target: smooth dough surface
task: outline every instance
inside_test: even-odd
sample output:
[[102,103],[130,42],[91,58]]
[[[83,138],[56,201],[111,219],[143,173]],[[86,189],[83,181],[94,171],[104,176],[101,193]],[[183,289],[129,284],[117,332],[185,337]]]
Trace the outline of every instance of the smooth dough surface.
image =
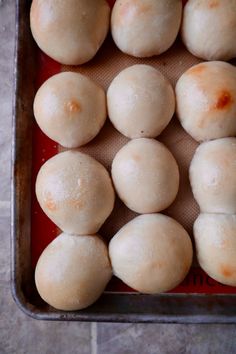
[[106,0],[33,0],[30,13],[30,23],[33,36],[40,49],[52,58],[62,64],[71,65],[78,65],[86,62],[93,58],[102,44],[107,34],[109,28],[110,12],[110,8]]
[[41,297],[49,304],[57,309],[70,311],[83,309],[91,305],[100,297],[112,275],[112,271],[108,255],[107,246],[98,235],[92,235],[79,236],[62,233],[48,245],[41,255],[38,261],[35,272],[35,280],[37,289]]
[[177,115],[184,129],[197,141],[202,141],[236,135],[236,67],[227,63],[217,61],[213,62],[205,62],[194,66],[186,71],[179,79],[176,86],[176,97]]
[[182,31],[182,39],[187,48],[193,55],[206,60],[224,60],[226,61],[236,57],[236,43],[235,39],[236,35],[236,0],[188,0],[188,1],[184,8],[182,26],[181,33]]
[[200,214],[194,224],[194,235],[198,260],[200,265],[208,275],[219,282],[227,285],[236,286],[236,215],[212,214]]
[[171,152],[161,143],[153,139],[142,138],[132,140],[120,149],[113,160],[112,167],[112,177],[115,188],[120,198],[128,208],[139,213],[151,213],[160,211],[168,207],[174,200],[177,194],[179,186],[179,171],[178,166]]
[[118,48],[125,53],[137,57],[148,57],[160,54],[166,51],[172,45],[176,38],[179,30],[182,12],[182,0],[117,0],[112,10],[111,23],[111,30],[113,38]]
[[221,213],[232,214],[236,213],[236,138],[223,138],[203,143],[198,147],[190,165],[190,181],[192,188],[193,194],[203,213]]
[[127,68],[120,72],[113,80],[108,89],[107,95],[108,115],[115,128],[124,135],[130,138],[139,138],[143,137],[154,138],[160,134],[170,121],[174,113],[175,107],[175,98],[172,86],[168,80],[156,69],[148,65],[139,64]]
[[46,135],[63,146],[69,148],[74,148],[85,144],[92,140],[99,132],[105,122],[106,116],[106,98],[104,90],[87,77],[78,73],[70,72],[65,72],[53,76],[46,81],[38,90],[34,100],[34,115],[39,126]]
[[88,155],[75,151],[67,151],[58,154],[51,158],[43,165],[39,171],[36,182],[36,196],[41,207],[47,216],[64,232],[78,234],[93,234],[97,232],[106,219],[110,214],[114,205],[115,196],[110,177],[105,167],[93,158]]
[[177,286],[186,277],[192,262],[192,244],[189,235],[185,230],[178,222],[171,218],[161,214],[148,214],[146,215],[140,215],[125,225],[121,229],[111,240],[109,246],[109,254],[113,269],[113,273],[125,283],[134,289],[144,293],[154,294],[170,290]]

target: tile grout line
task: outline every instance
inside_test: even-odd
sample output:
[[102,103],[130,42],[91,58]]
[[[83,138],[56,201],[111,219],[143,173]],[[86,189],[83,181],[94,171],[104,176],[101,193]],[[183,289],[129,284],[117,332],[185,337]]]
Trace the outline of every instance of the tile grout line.
[[97,324],[96,322],[92,322],[91,325],[91,354],[97,354]]

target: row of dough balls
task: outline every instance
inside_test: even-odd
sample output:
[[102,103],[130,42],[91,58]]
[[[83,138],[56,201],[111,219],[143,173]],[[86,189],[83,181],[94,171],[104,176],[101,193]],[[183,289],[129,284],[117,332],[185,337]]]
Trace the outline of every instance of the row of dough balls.
[[91,141],[100,131],[106,119],[107,111],[110,119],[116,129],[129,138],[138,138],[142,137],[153,138],[158,136],[170,122],[175,110],[183,127],[195,140],[200,141],[236,135],[236,68],[230,63],[218,62],[205,62],[194,66],[187,70],[179,79],[175,88],[176,96],[176,106],[174,90],[168,80],[157,70],[151,66],[140,64],[129,67],[120,72],[112,81],[107,92],[107,99],[104,90],[88,78],[78,73],[66,72],[58,74],[50,78],[41,86],[36,94],[34,102],[34,114],[38,124],[45,134],[63,146],[69,148],[79,147]]
[[[137,57],[148,57],[161,54],[171,47],[175,40],[179,31],[182,17],[181,33],[182,39],[188,50],[196,56],[206,60],[228,60],[236,56],[236,44],[235,40],[236,28],[236,0],[189,0],[184,8],[182,16],[182,0],[116,0],[111,15],[111,31],[113,39],[119,49],[125,53]],[[33,36],[39,47],[48,55],[62,64],[73,65],[83,64],[93,58],[101,46],[109,30],[110,18],[110,8],[106,0],[61,0],[59,5],[57,0],[33,0],[30,15],[30,23]]]
[[201,213],[196,220],[193,228],[198,261],[200,265],[211,277],[220,282],[227,285],[236,286],[236,185],[236,138],[232,137],[217,139],[200,144],[195,153],[190,166],[190,180],[194,196],[200,207]]
[[139,213],[154,213],[164,210],[175,200],[179,187],[179,171],[177,163],[170,151],[161,143],[153,139],[140,138],[132,140],[118,151],[112,163],[112,181],[107,171],[103,165],[88,155],[73,150],[60,153],[49,159],[39,170],[36,181],[36,195],[42,209],[55,224],[66,233],[79,234],[95,234],[113,210],[115,198],[112,182],[120,198],[128,208]]
[[155,139],[133,139],[119,151],[115,157],[112,166],[112,176],[115,187],[119,195],[128,207],[139,212],[148,213],[134,219],[123,227],[112,239],[109,246],[109,255],[105,244],[97,232],[113,209],[115,196],[111,180],[107,171],[98,161],[86,154],[76,151],[68,151],[58,154],[50,159],[41,167],[36,180],[36,195],[42,209],[51,220],[65,232],[54,240],[43,252],[37,264],[35,274],[36,286],[41,297],[48,303],[56,308],[63,310],[76,310],[84,308],[92,304],[102,293],[113,273],[127,284],[140,292],[154,294],[172,289],[182,281],[188,272],[192,261],[192,246],[190,238],[184,228],[173,219],[163,215],[154,213],[167,207],[174,199],[178,190],[179,180],[179,173],[177,164],[174,158],[167,148]]
[[46,135],[63,146],[69,148],[74,148],[85,144],[92,140],[100,131],[106,120],[107,112],[113,125],[123,134],[130,138],[148,137],[151,138],[158,136],[169,123],[175,111],[175,100],[173,88],[167,79],[157,70],[151,66],[138,64],[127,68],[120,72],[111,83],[107,93],[107,99],[104,90],[90,79],[85,76],[78,73],[70,72],[64,72],[53,76],[46,81],[39,89],[36,94],[34,102],[34,113],[37,123]]
[[35,272],[35,282],[38,291],[43,300],[57,309],[70,311],[83,309],[91,305],[100,297],[113,274],[135,290],[148,294],[155,294],[173,289],[185,278],[191,266],[193,253],[191,239],[183,227],[173,219],[161,214],[145,214],[137,217],[122,227],[119,231],[111,240],[108,249],[104,241],[98,234],[92,235],[74,235],[62,233],[48,245],[39,258]]

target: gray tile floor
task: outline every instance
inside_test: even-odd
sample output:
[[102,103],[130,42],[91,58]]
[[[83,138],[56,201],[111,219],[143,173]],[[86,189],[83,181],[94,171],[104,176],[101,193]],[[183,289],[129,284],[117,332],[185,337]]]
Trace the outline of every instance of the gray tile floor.
[[48,354],[81,354],[85,353],[98,354],[131,354],[135,353],[147,354],[152,353],[159,354],[177,354],[181,353],[202,354],[227,354],[236,353],[236,325],[172,325],[152,324],[148,325],[140,324],[135,325],[127,324],[108,324],[53,322],[36,321],[23,314],[14,303],[11,296],[9,282],[9,270],[10,248],[9,242],[10,222],[10,154],[11,122],[12,83],[14,40],[14,8],[15,2],[11,0],[0,0],[0,167],[0,293],[0,354]]

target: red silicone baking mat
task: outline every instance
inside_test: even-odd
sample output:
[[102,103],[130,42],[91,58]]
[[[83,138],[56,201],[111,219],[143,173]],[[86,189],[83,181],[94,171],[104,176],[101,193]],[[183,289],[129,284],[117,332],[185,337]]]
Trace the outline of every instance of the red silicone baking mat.
[[[124,68],[137,63],[144,63],[154,66],[167,76],[174,86],[180,75],[190,67],[201,61],[188,53],[178,38],[172,49],[157,57],[142,59],[133,58],[120,52],[116,47],[110,34],[94,59],[83,65],[75,67],[62,66],[38,50],[38,57],[37,88],[51,76],[62,71],[76,71],[88,76],[106,89],[114,77]],[[179,164],[181,181],[179,192],[175,201],[164,213],[174,218],[181,223],[192,236],[192,225],[199,212],[198,207],[192,196],[188,178],[188,168],[197,144],[193,139],[187,135],[181,127],[176,117],[173,117],[172,121],[162,134],[157,139],[163,142],[171,151]],[[64,149],[43,134],[34,121],[33,126],[33,163],[32,186],[32,229],[31,238],[32,266],[35,267],[38,258],[44,249],[56,236],[60,232],[41,210],[35,196],[34,188],[36,176],[41,165],[52,156]],[[107,120],[105,125],[97,137],[91,142],[78,150],[89,154],[96,158],[110,170],[111,163],[115,153],[129,140],[116,131]],[[219,294],[236,293],[236,288],[222,285],[212,279],[202,271],[194,259],[194,265],[184,281],[178,287],[170,292],[175,293],[210,293]],[[123,225],[137,215],[126,208],[122,202],[117,197],[114,210],[99,232],[108,241],[119,229]],[[134,292],[124,284],[120,280],[113,278],[109,284],[106,291],[113,292]]]

